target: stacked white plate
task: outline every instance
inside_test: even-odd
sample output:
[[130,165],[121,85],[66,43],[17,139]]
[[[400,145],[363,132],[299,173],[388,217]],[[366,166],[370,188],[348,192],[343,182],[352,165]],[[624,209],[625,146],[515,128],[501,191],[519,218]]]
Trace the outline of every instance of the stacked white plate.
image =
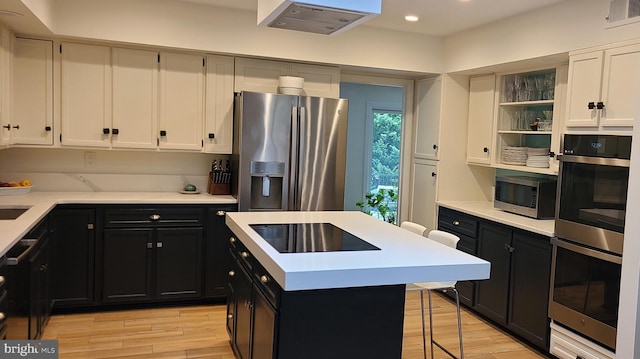
[[505,146],[502,150],[502,163],[512,165],[526,165],[527,161],[527,147]]
[[529,148],[527,152],[528,157],[526,161],[526,166],[530,167],[545,168],[549,168],[549,148]]

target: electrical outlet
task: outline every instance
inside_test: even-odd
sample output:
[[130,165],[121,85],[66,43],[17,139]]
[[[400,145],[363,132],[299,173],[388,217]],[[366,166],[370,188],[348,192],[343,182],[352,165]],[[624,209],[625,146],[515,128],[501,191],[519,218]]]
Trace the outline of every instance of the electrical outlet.
[[96,166],[97,162],[97,156],[95,152],[85,152],[84,155],[85,166],[87,167],[91,167]]

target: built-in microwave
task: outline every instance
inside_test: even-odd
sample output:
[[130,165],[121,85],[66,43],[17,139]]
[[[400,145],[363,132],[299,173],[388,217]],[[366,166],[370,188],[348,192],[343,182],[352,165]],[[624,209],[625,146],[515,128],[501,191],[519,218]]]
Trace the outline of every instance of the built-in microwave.
[[506,211],[538,219],[553,219],[555,216],[556,193],[557,181],[552,179],[539,178],[523,176],[496,176],[494,202],[494,207]]

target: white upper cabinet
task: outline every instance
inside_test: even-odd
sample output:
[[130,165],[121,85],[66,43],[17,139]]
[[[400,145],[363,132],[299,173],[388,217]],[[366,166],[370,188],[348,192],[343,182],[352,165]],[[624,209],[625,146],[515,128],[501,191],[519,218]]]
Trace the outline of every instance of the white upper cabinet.
[[425,79],[417,81],[416,86],[416,127],[414,133],[414,157],[418,158],[438,160],[439,136],[439,130],[442,107],[442,95],[443,85],[442,76]]
[[139,50],[118,48],[112,48],[113,91],[113,114],[111,143],[114,148],[157,148],[158,124],[158,53],[154,51]]
[[245,91],[271,93],[277,93],[279,82],[279,77],[289,75],[289,63],[266,60],[239,58],[235,58],[235,92]]
[[10,133],[10,144],[25,145],[53,145],[53,66],[52,62],[53,54],[53,43],[49,41],[15,38],[13,42],[12,54],[13,53],[11,89],[11,114],[6,125]]
[[206,62],[207,71],[206,78],[205,128],[204,151],[210,153],[231,154],[232,150],[233,132],[233,116],[234,94],[233,90],[234,82],[234,59],[231,57],[208,55]]
[[291,63],[289,75],[292,76],[304,78],[303,94],[307,96],[335,98],[339,98],[340,86],[340,72],[338,67]]
[[160,109],[159,148],[163,149],[186,150],[202,150],[203,144],[204,94],[204,59],[203,55],[183,54],[163,52],[160,55]]
[[570,54],[567,103],[567,116],[565,122],[567,128],[577,130],[581,127],[587,130],[609,130],[622,128],[631,129],[635,121],[637,100],[640,96],[640,44],[632,44],[593,51],[574,53]]
[[70,43],[63,43],[61,49],[61,144],[67,146],[100,147],[110,148],[111,110],[111,51],[110,47]]
[[235,92],[247,91],[269,93],[278,93],[279,81],[279,76],[294,76],[304,78],[303,95],[309,96],[339,98],[339,87],[340,83],[338,67],[292,63],[257,59],[235,58],[235,84],[234,88]]
[[467,162],[473,164],[490,165],[493,153],[493,145],[492,145],[494,134],[493,130],[494,116],[495,90],[496,78],[494,74],[475,77],[470,78],[469,108],[467,143]]
[[8,28],[0,25],[0,124],[2,127],[0,130],[0,148],[4,148],[10,144],[10,136],[9,99],[11,91],[10,86],[11,68],[10,70],[11,56],[11,35]]

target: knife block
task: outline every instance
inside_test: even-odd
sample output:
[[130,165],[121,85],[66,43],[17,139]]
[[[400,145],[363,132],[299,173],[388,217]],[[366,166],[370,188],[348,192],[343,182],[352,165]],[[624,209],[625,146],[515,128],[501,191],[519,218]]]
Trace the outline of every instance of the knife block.
[[208,181],[207,192],[212,195],[227,195],[231,194],[230,185],[229,183],[216,183],[214,182],[213,173],[211,172],[210,171]]

